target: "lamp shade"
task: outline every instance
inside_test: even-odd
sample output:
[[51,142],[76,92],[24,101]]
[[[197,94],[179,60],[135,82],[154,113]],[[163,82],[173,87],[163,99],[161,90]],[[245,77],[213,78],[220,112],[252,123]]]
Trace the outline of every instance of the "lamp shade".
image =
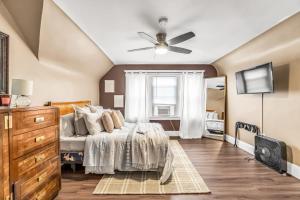
[[33,92],[33,81],[31,80],[15,79],[13,79],[12,82],[12,95],[20,95],[31,96]]

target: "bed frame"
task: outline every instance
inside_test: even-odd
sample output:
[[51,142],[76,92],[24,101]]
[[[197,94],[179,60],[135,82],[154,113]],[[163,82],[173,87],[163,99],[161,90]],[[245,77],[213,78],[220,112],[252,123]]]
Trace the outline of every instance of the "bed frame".
[[67,114],[72,113],[74,112],[73,105],[79,106],[82,107],[86,105],[91,105],[91,101],[89,100],[83,100],[81,101],[62,102],[49,102],[50,107],[51,106],[58,107],[59,109],[59,115],[62,116]]
[[[91,101],[89,100],[84,100],[80,101],[62,102],[49,102],[50,107],[51,106],[58,107],[59,109],[59,115],[60,117],[67,114],[74,113],[73,105],[74,105],[82,107],[87,105],[91,105]],[[60,151],[61,159],[61,163],[62,165],[66,164],[70,164],[73,171],[74,173],[76,170],[76,164],[82,164],[83,160],[83,152],[79,152],[71,151],[73,152],[65,151]]]

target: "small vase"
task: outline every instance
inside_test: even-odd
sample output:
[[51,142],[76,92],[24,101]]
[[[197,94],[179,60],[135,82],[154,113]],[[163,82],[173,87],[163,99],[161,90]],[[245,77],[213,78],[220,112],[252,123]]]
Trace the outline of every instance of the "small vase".
[[1,106],[10,106],[11,98],[9,95],[2,95],[1,98]]

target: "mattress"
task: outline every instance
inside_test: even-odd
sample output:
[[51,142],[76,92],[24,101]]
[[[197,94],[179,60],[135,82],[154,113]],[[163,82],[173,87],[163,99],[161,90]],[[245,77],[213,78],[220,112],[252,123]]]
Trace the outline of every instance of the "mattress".
[[[65,136],[60,136],[60,148],[62,152],[84,152],[85,142],[86,140],[86,136],[69,136],[71,137]],[[134,123],[125,123],[124,127],[123,127],[120,129],[114,129],[112,133],[102,132],[98,134],[119,134],[119,136],[123,136],[128,134],[130,128],[134,126],[136,124]]]
[[61,151],[83,152],[84,151],[86,136],[74,136],[70,137],[62,136],[60,138],[60,147]]
[[223,132],[224,130],[224,120],[223,120],[207,119],[206,121],[206,125],[208,130],[217,131]]

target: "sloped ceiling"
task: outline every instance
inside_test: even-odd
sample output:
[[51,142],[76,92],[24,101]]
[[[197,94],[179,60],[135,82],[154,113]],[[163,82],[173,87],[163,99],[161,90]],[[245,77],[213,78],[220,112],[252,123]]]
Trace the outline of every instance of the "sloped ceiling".
[[114,65],[111,61],[91,39],[68,17],[65,14],[52,0],[22,0],[22,3],[18,0],[3,0],[3,2],[10,13],[16,22],[24,39],[31,50],[41,63],[45,64],[49,67],[60,66],[59,70],[63,70],[66,72],[89,74],[93,78],[99,79]]
[[6,7],[9,11],[13,17],[21,31],[23,33],[21,37],[23,37],[33,53],[37,56],[38,56],[39,44],[40,30],[41,20],[43,5],[43,0],[22,0],[22,4],[19,0],[3,0],[3,2]]
[[51,64],[59,64],[70,70],[85,73],[89,73],[93,77],[98,77],[99,79],[114,65],[105,54],[77,27],[56,5],[52,0],[44,0],[43,12],[42,17],[40,34],[39,57],[39,61]]
[[[300,0],[294,0],[225,0],[132,0],[128,1],[122,0],[53,0],[98,46],[102,48],[115,64],[145,64],[166,63],[171,64],[175,63],[192,64],[196,63],[209,64],[269,29],[283,20],[300,10]],[[170,19],[167,27],[168,39],[189,31],[195,32],[196,37],[179,45],[194,51],[188,55],[184,55],[171,52],[165,55],[159,56],[154,56],[153,50],[141,52],[129,53],[126,51],[130,49],[151,46],[150,43],[138,37],[137,32],[143,31],[153,36],[158,32],[158,18],[162,16],[166,16]]]

